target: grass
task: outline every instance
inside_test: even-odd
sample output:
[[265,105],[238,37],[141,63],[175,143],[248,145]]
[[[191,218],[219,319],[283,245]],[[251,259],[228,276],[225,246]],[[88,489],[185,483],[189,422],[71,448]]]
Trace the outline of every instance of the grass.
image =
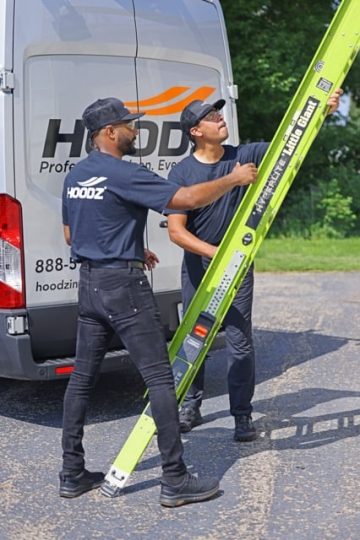
[[273,272],[306,271],[360,271],[360,237],[344,239],[316,239],[308,240],[300,238],[270,239],[266,239],[263,243],[255,259],[255,264],[257,272],[264,272],[269,271]]

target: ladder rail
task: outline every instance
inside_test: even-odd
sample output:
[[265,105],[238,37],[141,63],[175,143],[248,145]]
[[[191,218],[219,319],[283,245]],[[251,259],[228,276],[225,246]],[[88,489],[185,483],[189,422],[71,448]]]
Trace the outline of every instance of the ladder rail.
[[[311,145],[318,133],[327,115],[328,109],[326,104],[330,92],[341,85],[353,62],[360,47],[360,23],[354,24],[353,21],[360,21],[360,2],[356,4],[349,0],[345,0],[338,9],[313,58],[291,103],[288,108],[260,165],[257,182],[249,187],[227,230],[223,240],[185,314],[182,323],[178,328],[169,347],[170,362],[174,362],[180,345],[195,323],[199,312],[219,284],[224,266],[234,250],[239,249],[245,256],[245,261],[237,275],[236,284],[232,286],[232,294],[227,295],[216,314],[217,321],[202,350],[202,359],[206,356],[238,289],[255,257],[257,252],[282,204]],[[259,199],[274,168],[288,139],[287,134],[296,120],[293,120],[305,106],[308,96],[306,89],[312,88],[312,98],[320,103],[313,115],[312,121],[307,128],[307,136],[303,137],[287,166],[287,178],[283,178],[276,187],[256,229],[246,226],[255,204]],[[328,74],[327,64],[331,59],[330,45],[339,33],[343,42],[338,48],[336,62],[344,67],[341,71],[332,68],[333,73]],[[190,386],[202,364],[201,359],[176,389],[180,404],[185,396],[185,386]],[[331,86],[326,92],[315,85],[320,80],[324,79],[323,72],[331,78]],[[244,245],[243,238],[250,234],[253,238],[249,245]],[[349,33],[343,30],[353,26],[349,45]]]
[[[169,347],[169,357],[172,364],[177,398],[180,403],[201,366],[239,287],[271,225],[311,145],[322,125],[327,114],[327,102],[330,92],[341,85],[355,58],[360,46],[360,0],[343,0],[338,8],[272,141],[260,165],[257,182],[248,189],[245,195],[178,328]],[[106,476],[106,481],[102,488],[102,493],[110,497],[118,496],[157,430],[151,414],[151,407],[147,405]],[[201,332],[196,336],[197,327]]]
[[[319,89],[314,93],[314,97],[320,100],[321,108],[314,115],[316,122],[307,132],[307,138],[300,143],[297,154],[291,159],[288,167],[291,171],[286,182],[281,183],[277,188],[278,197],[274,203],[274,196],[262,218],[263,230],[258,230],[252,245],[246,246],[233,239],[240,226],[244,226],[244,233],[255,234],[252,228],[245,229],[248,220],[253,207],[264,189],[264,185],[280,154],[274,150],[284,141],[285,134],[291,125],[295,113],[301,110],[306,100],[306,93],[303,87],[313,85],[319,77],[318,72],[314,69],[318,62],[324,62],[323,71],[326,67],[329,45],[339,31],[344,41],[348,36],[342,27],[349,25],[349,21],[356,21],[357,26],[354,30],[352,38],[353,43],[351,47],[346,44],[337,51],[336,63],[341,62],[344,67],[333,80],[332,90],[341,85],[355,58],[360,46],[360,2],[352,2],[352,0],[343,0],[334,17],[333,22],[329,27],[281,123],[259,167],[257,182],[249,187],[206,273],[170,345],[169,350],[170,357],[174,354],[179,337],[181,338],[186,330],[190,330],[196,319],[196,308],[200,295],[204,294],[202,289],[206,287],[209,298],[214,288],[221,278],[221,269],[229,258],[229,245],[234,244],[234,248],[239,247],[249,258],[249,262],[241,273],[241,281],[244,277],[271,225],[301,165],[327,114],[327,108],[326,103],[329,96]],[[226,302],[226,310],[231,302]],[[204,302],[203,295],[200,302]],[[307,150],[303,151],[306,144]]]

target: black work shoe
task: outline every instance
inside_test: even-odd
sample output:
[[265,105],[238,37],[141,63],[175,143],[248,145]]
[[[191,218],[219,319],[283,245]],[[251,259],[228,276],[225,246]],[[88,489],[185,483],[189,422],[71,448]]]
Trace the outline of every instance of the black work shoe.
[[235,427],[234,440],[240,442],[247,442],[255,440],[257,437],[257,433],[255,428],[253,424],[251,415],[240,415],[235,417]]
[[203,423],[203,419],[201,415],[199,407],[193,408],[195,407],[185,407],[181,409],[179,414],[180,428],[181,433],[185,433],[191,431],[195,427]]
[[212,478],[199,478],[187,472],[184,479],[178,486],[170,486],[164,483],[161,484],[160,504],[167,507],[174,507],[196,502],[204,501],[214,496],[219,490],[219,483],[218,479]]
[[104,474],[101,472],[90,472],[85,469],[85,470],[74,476],[69,475],[65,473],[60,472],[59,476],[60,478],[60,496],[70,498],[76,497],[86,492],[99,487],[103,483],[104,479]]

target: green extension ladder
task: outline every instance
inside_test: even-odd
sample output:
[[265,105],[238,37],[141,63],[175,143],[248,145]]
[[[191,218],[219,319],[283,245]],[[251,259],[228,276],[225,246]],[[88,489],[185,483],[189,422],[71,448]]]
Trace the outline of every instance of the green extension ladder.
[[[290,187],[328,112],[327,101],[332,91],[341,85],[355,58],[360,46],[360,0],[343,0],[337,11],[260,165],[256,184],[250,186],[229,227],[169,347],[169,355],[175,381],[177,400],[181,403],[204,359],[240,286]],[[101,492],[108,497],[117,497],[138,463],[156,431],[149,403],[140,417],[106,476]]]

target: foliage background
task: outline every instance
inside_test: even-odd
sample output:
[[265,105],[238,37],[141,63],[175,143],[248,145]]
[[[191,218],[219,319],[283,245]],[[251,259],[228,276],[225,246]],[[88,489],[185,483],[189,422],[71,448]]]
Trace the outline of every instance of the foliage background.
[[[238,111],[241,142],[271,140],[324,34],[338,3],[332,0],[221,0],[227,27],[235,82],[239,87]],[[332,117],[327,120],[311,149],[272,228],[271,236],[333,237],[360,236],[360,148],[359,139],[360,117],[360,61],[358,57],[342,86],[351,99],[351,110],[349,118]]]

